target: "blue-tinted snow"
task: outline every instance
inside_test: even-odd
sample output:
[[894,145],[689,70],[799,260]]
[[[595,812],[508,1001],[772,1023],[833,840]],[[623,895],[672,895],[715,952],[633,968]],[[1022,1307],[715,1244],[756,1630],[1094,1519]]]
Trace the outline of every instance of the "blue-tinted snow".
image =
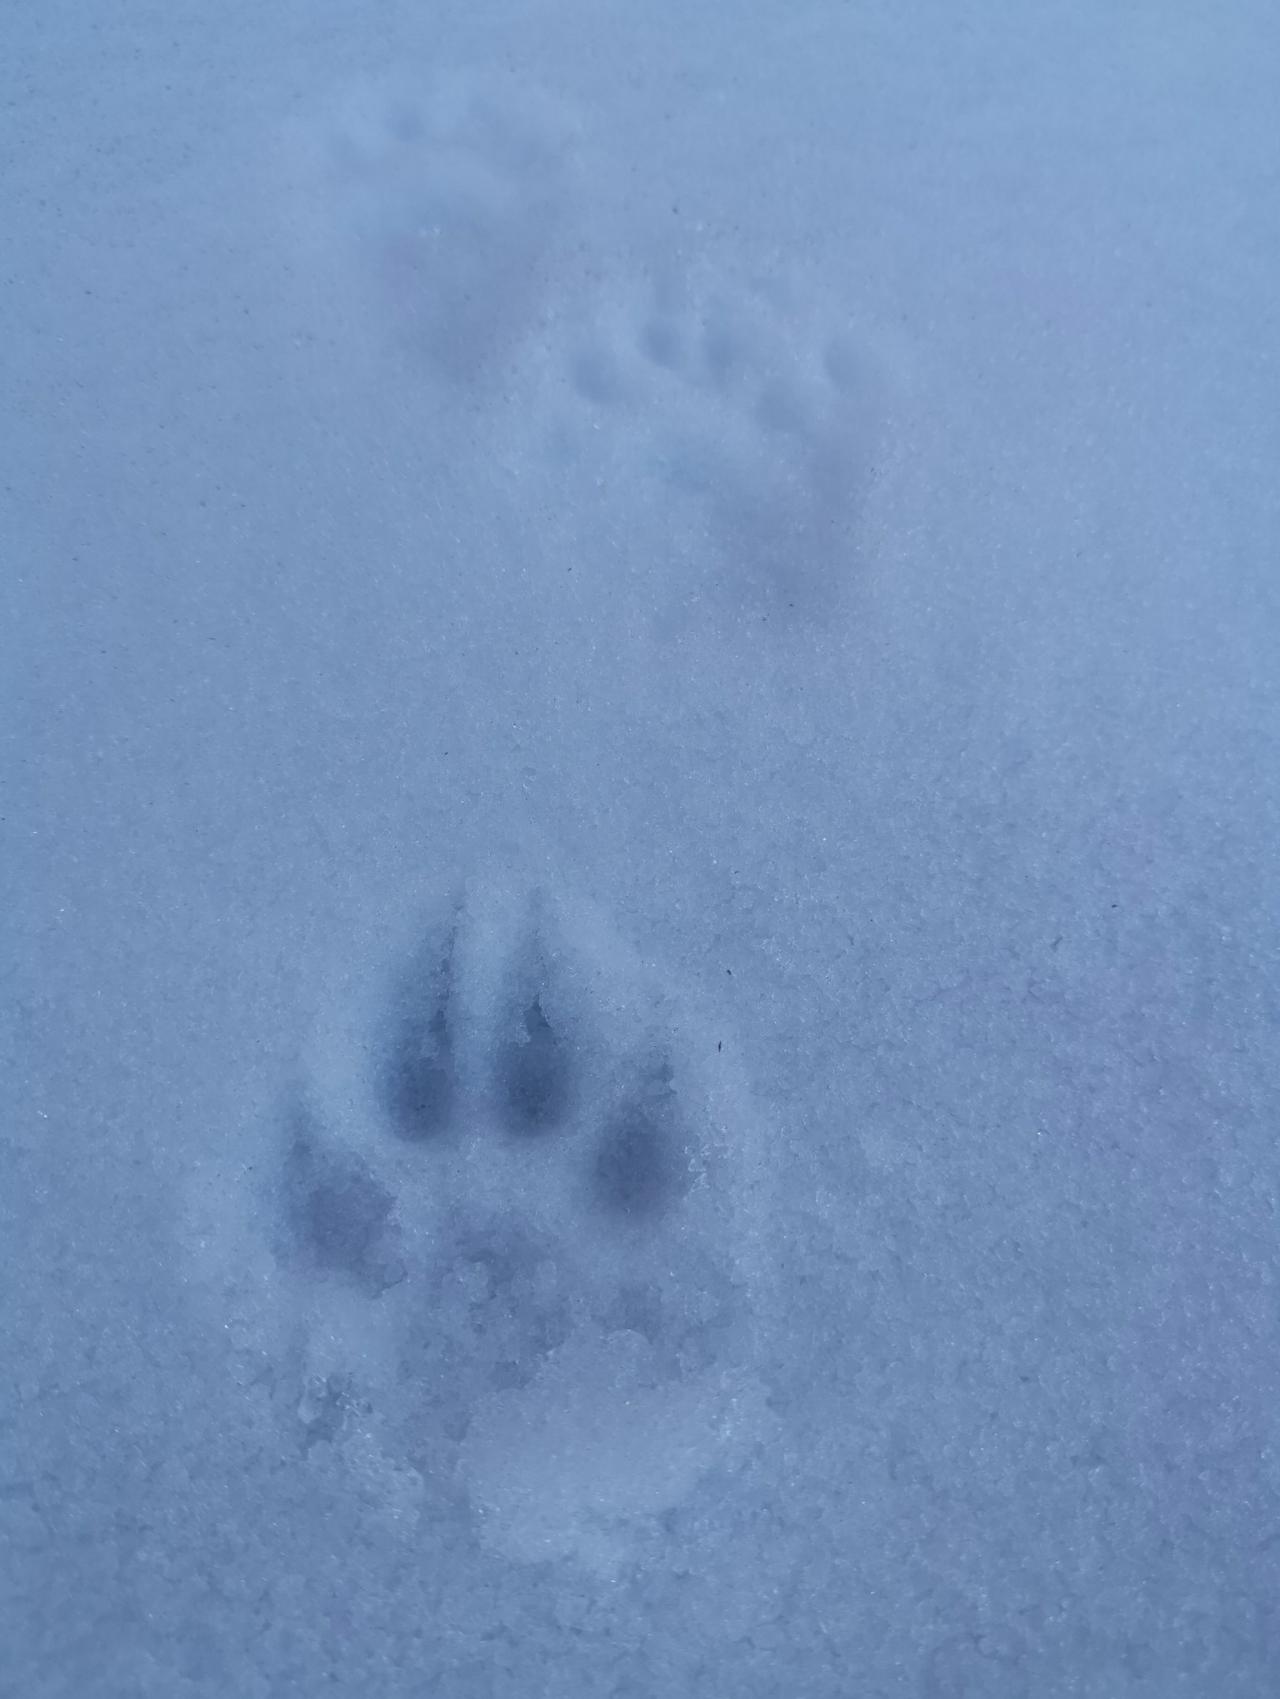
[[0,1691],[17,1695],[874,1696],[1263,1696],[1280,1684],[1280,1358],[1277,1353],[1276,578],[1277,17],[1260,4],[629,6],[83,5],[51,0],[0,19],[8,850]]

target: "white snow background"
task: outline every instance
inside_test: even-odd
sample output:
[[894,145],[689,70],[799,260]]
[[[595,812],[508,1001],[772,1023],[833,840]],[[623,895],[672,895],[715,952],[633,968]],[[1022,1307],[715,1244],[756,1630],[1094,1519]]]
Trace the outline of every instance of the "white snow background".
[[6,609],[0,1693],[17,1699],[315,1695],[687,1699],[1262,1699],[1280,1689],[1280,1317],[1277,1312],[1277,956],[1280,12],[1262,0],[742,0],[379,2],[10,1],[0,16],[0,553]]

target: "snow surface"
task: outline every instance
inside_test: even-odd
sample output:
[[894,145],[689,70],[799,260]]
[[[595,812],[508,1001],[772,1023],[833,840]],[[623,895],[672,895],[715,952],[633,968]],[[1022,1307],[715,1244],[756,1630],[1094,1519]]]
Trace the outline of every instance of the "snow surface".
[[40,2],[0,17],[7,862],[0,1401],[0,1694],[8,1696],[858,1699],[1260,1699],[1280,1690],[1278,616],[1280,13],[1263,0],[594,4]]

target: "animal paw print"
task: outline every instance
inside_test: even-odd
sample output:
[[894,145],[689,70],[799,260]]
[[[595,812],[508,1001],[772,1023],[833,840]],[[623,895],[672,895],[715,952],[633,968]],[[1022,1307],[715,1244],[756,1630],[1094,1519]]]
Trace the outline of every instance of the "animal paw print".
[[402,351],[446,383],[471,384],[514,347],[535,319],[548,282],[550,256],[564,217],[572,174],[573,124],[550,101],[503,80],[471,78],[420,90],[407,80],[360,91],[311,138],[303,179],[319,230],[327,229],[334,253],[345,254],[374,319]]
[[666,560],[671,592],[685,606],[707,600],[750,617],[824,619],[832,614],[862,548],[865,510],[875,475],[883,405],[884,380],[865,340],[804,304],[797,292],[775,282],[744,290],[668,276],[602,314],[592,329],[574,335],[556,383],[560,393],[554,437],[558,454],[580,462],[593,488],[608,495],[629,483],[637,485],[646,511],[661,513],[667,537],[656,555]]
[[270,1234],[279,1302],[291,1308],[301,1388],[294,1414],[306,1446],[371,1432],[390,1466],[464,1487],[486,1540],[510,1559],[574,1558],[595,1568],[612,1569],[634,1549],[638,1529],[685,1498],[713,1464],[743,1456],[758,1436],[763,1404],[754,1370],[766,1302],[762,1154],[751,1102],[719,1032],[686,1012],[671,988],[633,963],[598,912],[508,874],[479,880],[437,902],[409,939],[399,926],[368,949],[362,973],[347,965],[313,1037],[301,1088],[286,1125]]

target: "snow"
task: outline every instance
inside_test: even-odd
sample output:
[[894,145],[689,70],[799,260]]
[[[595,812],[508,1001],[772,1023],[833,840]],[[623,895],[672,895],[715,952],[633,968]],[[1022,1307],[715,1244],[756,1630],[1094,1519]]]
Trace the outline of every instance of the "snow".
[[1275,16],[1262,4],[996,5],[587,6],[118,5],[102,16],[57,0],[0,25],[4,220],[7,857],[0,1522],[0,1691],[23,1695],[581,1695],[1263,1696],[1280,1681],[1280,1365],[1276,1343],[1277,494]]

